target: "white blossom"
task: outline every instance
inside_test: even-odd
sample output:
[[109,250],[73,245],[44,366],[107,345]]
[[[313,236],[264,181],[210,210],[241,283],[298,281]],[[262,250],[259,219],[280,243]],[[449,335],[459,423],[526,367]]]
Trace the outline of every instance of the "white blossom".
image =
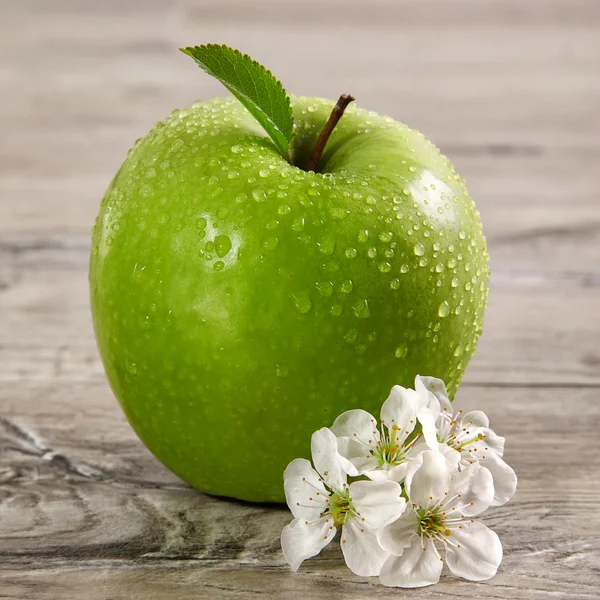
[[427,431],[429,439],[435,439],[435,424],[429,404],[429,395],[426,390],[421,394],[414,390],[394,385],[389,396],[382,406],[380,414],[381,426],[369,412],[359,409],[346,411],[335,420],[331,429],[338,439],[338,452],[351,464],[345,468],[350,476],[364,475],[373,480],[389,480],[402,482],[412,468],[416,467],[414,460],[425,447],[420,433],[416,428],[419,423],[423,432]]
[[293,521],[285,527],[281,535],[281,544],[284,556],[293,570],[297,570],[303,561],[318,554],[335,536],[337,528],[341,527],[341,545],[346,564],[356,575],[367,576],[378,575],[389,553],[379,545],[376,534],[377,530],[398,518],[405,509],[406,503],[398,483],[391,481],[359,481],[349,484],[343,467],[352,468],[338,452],[336,436],[328,429],[323,427],[312,435],[311,446],[315,469],[307,459],[296,459],[289,464],[284,473],[284,486],[287,503],[294,517]]
[[428,397],[428,404],[431,416],[435,423],[435,437],[428,431],[423,431],[429,448],[438,450],[444,454],[450,466],[458,465],[459,470],[477,463],[489,470],[493,478],[494,494],[492,505],[496,506],[504,504],[515,494],[517,479],[515,472],[502,458],[504,450],[504,438],[497,435],[489,427],[489,418],[480,410],[464,413],[461,409],[455,414],[447,393],[445,384],[441,379],[417,376],[415,383],[416,390],[420,397]]
[[384,585],[402,587],[420,587],[433,584],[439,580],[444,560],[455,575],[474,581],[489,579],[495,575],[502,558],[502,547],[498,536],[484,525],[472,518],[488,508],[495,496],[491,473],[477,462],[460,471],[451,468],[441,452],[428,450],[419,455],[421,466],[413,473],[409,474],[404,483],[409,499],[408,509],[394,522],[383,527],[378,533],[378,540],[382,548],[391,553],[380,571],[380,580]]

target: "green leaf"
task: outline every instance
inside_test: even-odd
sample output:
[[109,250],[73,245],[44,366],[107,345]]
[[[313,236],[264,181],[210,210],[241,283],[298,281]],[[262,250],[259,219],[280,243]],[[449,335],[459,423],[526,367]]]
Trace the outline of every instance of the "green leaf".
[[261,125],[272,139],[283,156],[286,157],[293,132],[293,116],[289,97],[282,85],[265,67],[239,51],[224,45],[209,44],[200,46],[181,48],[180,50],[191,57],[205,71],[220,81],[248,110]]

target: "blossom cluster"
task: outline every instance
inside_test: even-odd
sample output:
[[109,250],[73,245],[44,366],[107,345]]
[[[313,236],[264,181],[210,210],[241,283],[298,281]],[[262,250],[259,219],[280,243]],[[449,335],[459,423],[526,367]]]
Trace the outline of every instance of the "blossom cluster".
[[293,460],[284,471],[284,485],[286,500],[294,518],[283,530],[280,543],[286,560],[296,571],[303,561],[318,554],[341,530],[340,541],[346,564],[358,576],[378,576],[385,586],[420,587],[436,583],[440,578],[444,561],[455,575],[474,581],[489,579],[495,575],[502,558],[502,545],[496,533],[474,518],[491,506],[498,506],[507,502],[515,492],[517,481],[515,473],[503,460],[504,439],[490,430],[488,417],[480,411],[454,413],[443,380],[417,376],[414,390],[395,385],[381,409],[380,423],[365,410],[349,410],[338,417],[330,428],[322,428],[312,435],[311,446],[313,463],[304,459]]

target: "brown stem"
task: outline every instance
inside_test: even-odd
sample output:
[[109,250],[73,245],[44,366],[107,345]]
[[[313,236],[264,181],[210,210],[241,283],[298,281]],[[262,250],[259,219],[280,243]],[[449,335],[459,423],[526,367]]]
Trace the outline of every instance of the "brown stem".
[[339,98],[330,115],[330,116],[316,142],[309,160],[306,167],[306,171],[312,171],[317,172],[319,163],[326,145],[335,127],[343,115],[346,108],[355,98],[348,94],[342,94]]

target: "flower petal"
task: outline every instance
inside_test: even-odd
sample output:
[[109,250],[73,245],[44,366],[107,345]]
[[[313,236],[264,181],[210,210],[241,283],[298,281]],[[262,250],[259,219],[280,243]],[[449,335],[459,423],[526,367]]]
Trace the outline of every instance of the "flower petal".
[[321,428],[312,434],[311,443],[311,449],[314,466],[317,471],[325,481],[326,485],[335,490],[342,490],[346,483],[346,475],[343,466],[350,470],[354,468],[348,461],[339,454],[338,449],[337,439],[333,432],[327,428]]
[[451,538],[453,545],[448,544],[446,552],[446,561],[450,570],[456,575],[474,581],[487,580],[495,575],[502,559],[502,546],[497,534],[479,522],[468,522],[463,524],[461,529],[453,528]]
[[377,421],[369,412],[360,409],[346,411],[336,418],[330,430],[338,437],[348,437],[364,444],[369,447],[374,448],[379,441],[380,435],[377,429]]
[[454,474],[451,480],[449,494],[444,500],[442,505],[450,517],[455,517],[459,514],[470,517],[480,514],[490,506],[493,500],[494,494],[493,480],[491,474],[478,463],[474,464]]
[[392,427],[397,426],[397,432],[396,439],[401,444],[415,428],[417,419],[416,415],[419,404],[419,395],[413,390],[404,388],[400,386],[396,385],[392,389],[388,397],[382,406],[381,411],[381,422],[391,431]]
[[421,385],[429,392],[433,394],[440,404],[441,409],[442,411],[446,410],[451,416],[452,412],[452,407],[444,381],[438,378],[426,376],[417,376],[415,379],[415,389],[420,393]]
[[479,464],[489,470],[493,478],[494,496],[491,505],[496,506],[502,505],[509,501],[515,493],[517,485],[517,477],[515,472],[502,458],[492,451],[489,451],[482,455]]
[[387,586],[412,588],[421,587],[438,583],[443,564],[433,542],[430,538],[425,537],[423,548],[420,536],[414,536],[411,540],[410,546],[399,556],[391,555],[383,565],[380,575],[380,582]]
[[436,427],[436,423],[438,419],[437,411],[431,409],[429,405],[421,404],[418,408],[416,414],[417,419],[421,425],[422,435],[427,445],[433,450],[437,448],[438,442],[438,432]]
[[356,481],[349,486],[351,502],[358,514],[358,518],[365,527],[372,529],[377,529],[396,520],[404,511],[406,507],[406,501],[402,496],[401,486],[395,481]]
[[301,519],[295,519],[283,529],[281,536],[281,546],[285,560],[290,564],[292,570],[296,571],[303,561],[316,555],[335,537],[336,529],[333,525],[332,519],[323,517],[315,521],[308,521]]
[[359,521],[352,519],[342,527],[341,545],[346,563],[350,570],[357,575],[362,576],[378,576],[382,566],[389,555],[388,551],[383,550],[379,544],[376,535],[374,531],[362,526]]
[[414,473],[419,468],[423,461],[416,460],[417,454],[412,457],[405,457],[404,461],[398,465],[387,468],[382,468],[364,473],[373,481],[393,481],[399,483],[403,482],[409,473]]
[[398,520],[383,527],[377,531],[377,536],[379,544],[387,551],[398,556],[402,554],[405,548],[411,544],[412,537],[417,535],[419,520],[412,507],[408,507]]
[[438,449],[445,458],[448,466],[452,471],[458,470],[461,459],[461,453],[450,446],[444,443],[439,443]]
[[421,466],[412,474],[408,474],[405,480],[405,488],[409,497],[409,502],[414,503],[422,507],[428,507],[438,503],[445,495],[449,491],[451,470],[448,467],[445,457],[438,451],[427,450],[420,455],[422,462]]
[[369,450],[363,443],[356,441],[354,438],[342,437],[337,438],[338,453],[350,463],[345,465],[345,469],[348,475],[353,476],[361,475],[378,468],[379,464],[377,460],[371,455]]
[[460,428],[465,427],[468,425],[472,425],[476,427],[489,428],[489,420],[486,414],[482,411],[476,410],[464,414],[461,419],[461,424]]
[[312,467],[311,463],[304,459],[295,459],[288,466],[284,472],[284,489],[287,503],[294,517],[310,521],[317,520],[326,507],[326,501],[329,496],[318,473]]
[[492,430],[488,428],[483,428],[481,432],[485,437],[482,441],[482,445],[490,448],[494,451],[501,457],[504,455],[505,438],[498,435]]

